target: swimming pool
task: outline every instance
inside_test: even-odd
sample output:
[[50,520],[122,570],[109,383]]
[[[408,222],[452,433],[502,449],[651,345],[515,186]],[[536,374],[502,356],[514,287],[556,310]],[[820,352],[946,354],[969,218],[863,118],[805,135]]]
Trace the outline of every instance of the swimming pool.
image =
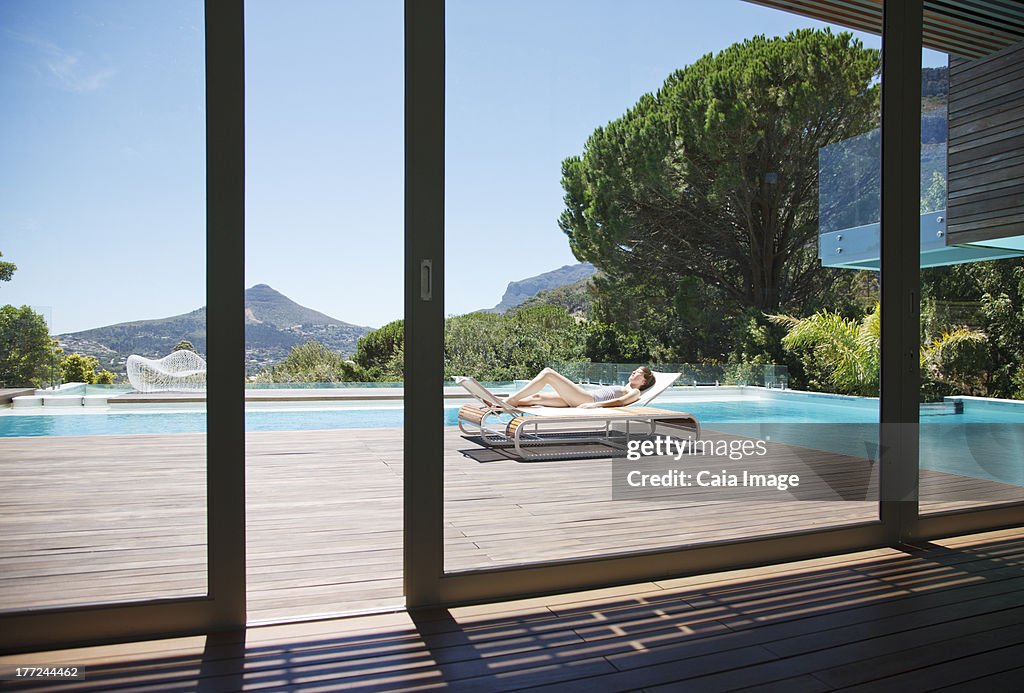
[[[84,412],[72,414],[30,415],[13,415],[0,417],[0,437],[23,436],[78,436],[193,433],[206,431],[206,414],[202,411],[157,411],[142,412]],[[284,409],[247,411],[245,417],[246,431],[278,431],[367,428],[397,428],[402,426],[403,418],[401,409]]]
[[[784,391],[749,395],[703,393],[669,396],[657,403],[660,408],[691,412],[700,419],[705,430],[776,441],[806,448],[877,459],[878,427],[878,400]],[[959,414],[951,405],[927,406],[920,420],[921,467],[1024,486],[1024,403],[962,397],[964,404]],[[0,411],[0,437],[87,436],[195,433],[207,430],[204,410],[161,409],[135,405],[139,410],[60,408],[48,414],[11,409]],[[343,429],[400,429],[404,422],[404,411],[399,401],[355,402],[318,406],[256,405],[245,412],[246,431],[281,431]],[[444,426],[456,426],[458,407],[464,402],[448,401],[444,410]]]
[[[694,413],[705,426],[715,424],[767,424],[776,423],[807,424],[838,423],[861,424],[877,422],[877,401],[852,398],[821,398],[794,394],[769,397],[735,397],[703,400],[690,398],[657,402],[660,408]],[[206,414],[201,410],[173,410],[151,409],[140,406],[138,411],[125,412],[113,409],[64,411],[51,413],[4,411],[0,417],[0,437],[25,436],[67,436],[157,434],[200,432],[206,431]],[[401,428],[404,420],[404,410],[397,403],[365,406],[277,407],[247,410],[245,417],[246,431],[272,431],[371,428]],[[945,416],[922,416],[922,423],[1024,423],[1024,406],[998,407],[970,401],[961,414]],[[459,404],[445,406],[444,425],[455,426]]]

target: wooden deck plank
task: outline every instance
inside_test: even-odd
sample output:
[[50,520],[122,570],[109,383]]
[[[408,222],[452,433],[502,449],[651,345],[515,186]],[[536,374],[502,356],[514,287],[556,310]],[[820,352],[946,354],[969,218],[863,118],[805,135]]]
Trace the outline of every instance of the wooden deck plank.
[[[955,690],[961,693],[992,693],[992,691],[1009,691],[1019,687],[1024,678],[1024,667],[1015,667],[1006,669],[997,673],[988,673],[981,670],[976,672],[976,676],[966,681],[958,681],[951,683],[947,680],[940,683],[940,687],[932,690],[948,693]],[[1001,667],[1006,666],[1000,661],[996,664]]]
[[[205,435],[184,434],[87,437],[11,438],[0,440],[0,473],[7,483],[0,515],[0,608],[71,604],[103,599],[203,594],[205,590]],[[249,605],[252,619],[274,619],[401,603],[401,434],[394,429],[249,433],[247,437]],[[452,431],[446,431],[446,569],[455,570],[691,544],[877,520],[875,502],[773,501],[745,502],[739,514],[734,503],[696,502],[677,497],[642,500],[611,500],[611,461],[604,459],[526,463],[502,458],[479,462],[481,450]],[[821,465],[832,464],[825,475],[837,488],[863,478],[862,471],[844,469],[841,456],[822,454]],[[936,490],[984,486],[990,482],[930,473],[929,482]],[[806,453],[792,454],[806,463]],[[111,579],[120,587],[112,595]]]
[[[509,691],[728,690],[828,690],[849,686],[906,692],[953,686],[958,690],[1011,690],[1019,680],[1024,635],[1024,527],[971,537],[960,537],[902,550],[886,549],[798,562],[791,573],[784,564],[758,575],[754,569],[704,576],[704,581],[661,589],[654,583],[416,614],[396,613],[337,620],[251,628],[246,632],[0,657],[0,664],[72,663],[87,666],[87,681],[43,684],[31,690],[76,691],[387,690]],[[866,603],[855,603],[864,583],[874,583],[881,592]],[[602,627],[604,637],[588,641],[587,630]],[[661,629],[646,628],[661,619]]]
[[31,396],[35,394],[35,388],[0,388],[0,405],[12,403],[14,397],[25,396]]

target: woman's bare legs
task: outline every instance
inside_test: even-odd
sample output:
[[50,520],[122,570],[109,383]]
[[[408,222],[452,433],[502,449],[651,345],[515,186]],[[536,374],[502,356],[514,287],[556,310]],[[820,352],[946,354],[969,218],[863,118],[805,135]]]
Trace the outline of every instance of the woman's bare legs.
[[[585,403],[590,403],[594,401],[593,396],[586,392],[583,388],[551,368],[545,368],[525,386],[517,392],[509,396],[506,401],[513,406],[545,405],[550,406],[575,407]],[[551,386],[555,391],[555,395],[539,392],[546,386]]]
[[573,405],[569,405],[562,397],[555,393],[541,392],[518,399],[518,403],[512,406],[527,406],[569,407]]

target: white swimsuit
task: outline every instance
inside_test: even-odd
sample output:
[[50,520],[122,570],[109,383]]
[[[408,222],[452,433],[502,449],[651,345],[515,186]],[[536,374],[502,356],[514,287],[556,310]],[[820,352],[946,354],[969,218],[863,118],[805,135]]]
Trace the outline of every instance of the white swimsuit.
[[614,386],[603,386],[595,389],[589,392],[593,397],[595,403],[598,403],[614,399],[625,395],[629,390],[622,386],[612,385]]

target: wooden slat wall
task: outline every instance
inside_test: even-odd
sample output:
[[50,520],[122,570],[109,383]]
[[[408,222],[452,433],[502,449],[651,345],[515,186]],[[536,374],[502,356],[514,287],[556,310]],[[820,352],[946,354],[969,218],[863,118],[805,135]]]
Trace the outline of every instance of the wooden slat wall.
[[[926,48],[959,56],[977,58],[987,55],[1024,39],[1024,5],[1015,0],[926,0],[924,14],[923,43]],[[881,34],[883,0],[748,0],[748,1],[841,26],[876,34]]]
[[1024,234],[1024,43],[1019,43],[985,58],[977,60],[952,59],[950,63],[948,189],[948,215],[947,228],[950,243],[985,240]]

